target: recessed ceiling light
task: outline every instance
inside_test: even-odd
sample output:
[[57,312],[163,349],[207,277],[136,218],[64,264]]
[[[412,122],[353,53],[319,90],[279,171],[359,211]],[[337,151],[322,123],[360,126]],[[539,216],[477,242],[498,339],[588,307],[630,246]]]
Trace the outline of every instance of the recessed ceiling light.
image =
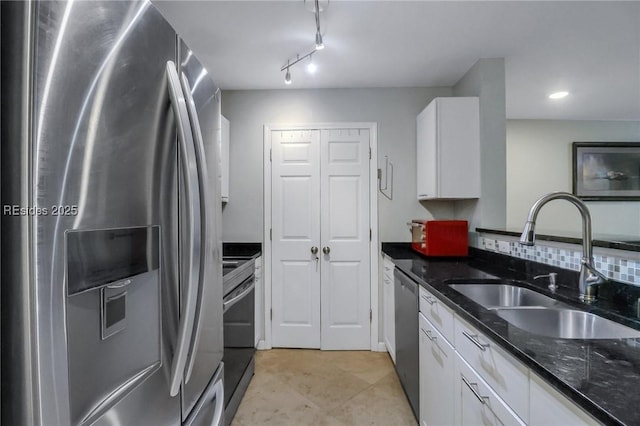
[[567,96],[568,96],[569,92],[565,91],[561,91],[550,94],[549,97],[551,99],[561,99]]

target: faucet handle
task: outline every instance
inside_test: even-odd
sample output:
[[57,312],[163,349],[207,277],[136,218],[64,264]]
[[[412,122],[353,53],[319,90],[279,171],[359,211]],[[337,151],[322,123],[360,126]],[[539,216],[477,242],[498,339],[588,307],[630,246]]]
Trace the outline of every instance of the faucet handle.
[[542,275],[534,276],[534,280],[536,279],[548,277],[549,279],[549,283],[548,287],[551,292],[555,292],[558,286],[556,284],[557,273],[553,272],[550,272],[552,273]]

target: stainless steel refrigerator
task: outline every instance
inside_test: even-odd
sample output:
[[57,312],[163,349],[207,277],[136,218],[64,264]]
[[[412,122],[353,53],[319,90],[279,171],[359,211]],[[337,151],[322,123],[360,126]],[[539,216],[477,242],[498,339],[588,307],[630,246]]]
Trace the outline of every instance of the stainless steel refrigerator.
[[1,61],[1,105],[2,131],[0,165],[2,211],[1,236],[1,331],[2,423],[16,425],[140,425],[223,424],[221,214],[219,170],[220,101],[215,82],[156,9],[147,1],[0,2],[2,52]]

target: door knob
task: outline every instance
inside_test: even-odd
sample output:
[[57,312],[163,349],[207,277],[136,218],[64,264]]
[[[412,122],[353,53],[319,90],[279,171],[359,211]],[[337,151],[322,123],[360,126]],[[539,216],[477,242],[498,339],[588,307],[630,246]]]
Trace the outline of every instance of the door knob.
[[310,248],[312,254],[316,255],[318,252],[318,247],[314,246],[312,248],[311,246],[311,250]]
[[322,250],[325,255],[328,255],[330,252],[330,248],[327,246],[325,246]]

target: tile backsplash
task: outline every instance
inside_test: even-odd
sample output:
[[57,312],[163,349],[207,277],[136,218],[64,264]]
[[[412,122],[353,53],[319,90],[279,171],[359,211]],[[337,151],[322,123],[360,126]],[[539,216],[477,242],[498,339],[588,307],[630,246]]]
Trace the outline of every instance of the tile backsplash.
[[[497,236],[478,236],[478,248],[485,250],[504,254],[523,259],[546,264],[579,272],[582,253],[581,247],[575,250],[571,248],[561,248],[539,244],[532,246],[524,246],[515,241],[509,241],[501,239]],[[620,255],[608,255],[594,254],[595,267],[608,278],[628,284],[640,286],[640,260],[629,259],[624,256],[625,251],[619,251]]]

